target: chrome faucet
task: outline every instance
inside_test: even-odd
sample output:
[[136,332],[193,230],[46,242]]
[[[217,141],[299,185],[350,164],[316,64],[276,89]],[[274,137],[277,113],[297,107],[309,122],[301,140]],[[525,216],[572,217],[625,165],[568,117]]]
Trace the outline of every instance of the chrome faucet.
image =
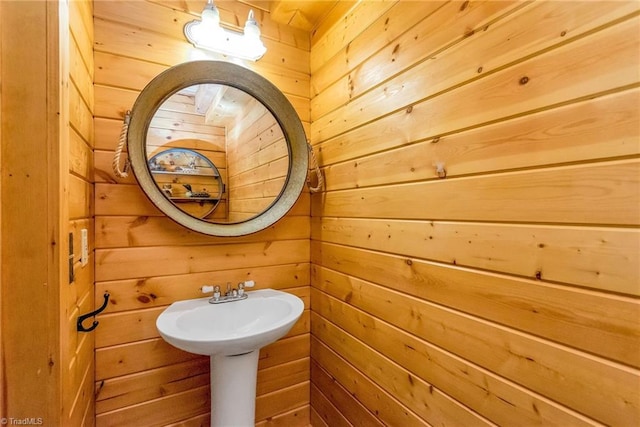
[[201,291],[205,293],[213,292],[212,298],[208,302],[212,304],[216,304],[236,301],[245,299],[249,296],[245,292],[245,288],[254,286],[255,282],[251,280],[238,283],[237,288],[232,288],[231,283],[228,281],[225,295],[221,294],[220,286],[217,285],[213,286],[202,286]]

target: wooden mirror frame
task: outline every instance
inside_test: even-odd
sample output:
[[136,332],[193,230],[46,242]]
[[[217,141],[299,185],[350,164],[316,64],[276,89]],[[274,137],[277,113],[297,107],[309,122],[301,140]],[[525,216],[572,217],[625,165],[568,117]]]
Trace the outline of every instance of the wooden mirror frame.
[[[217,61],[193,61],[174,66],[155,77],[141,92],[132,108],[127,135],[129,160],[135,177],[146,195],[156,207],[177,223],[191,230],[207,235],[229,237],[246,235],[266,229],[284,216],[296,202],[306,181],[308,169],[308,145],[302,124],[292,105],[280,91],[270,82],[253,71],[232,63]],[[149,169],[146,150],[147,132],[151,121],[159,106],[176,92],[189,86],[207,83],[225,85],[244,91],[255,98],[265,106],[276,119],[282,129],[289,152],[289,163],[288,172],[284,187],[277,198],[266,210],[254,217],[240,222],[224,223],[209,222],[194,217],[184,212],[167,198],[156,184]]]

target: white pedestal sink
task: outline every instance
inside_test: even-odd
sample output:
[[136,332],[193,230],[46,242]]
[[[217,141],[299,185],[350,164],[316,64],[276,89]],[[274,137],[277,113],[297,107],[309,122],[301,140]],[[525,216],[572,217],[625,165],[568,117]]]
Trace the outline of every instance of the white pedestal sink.
[[159,332],[167,342],[178,348],[193,353],[211,356],[211,427],[246,427],[255,425],[255,403],[256,383],[259,349],[275,341],[285,335],[298,320],[304,309],[303,301],[294,295],[279,291],[268,289],[249,292],[247,299],[219,304],[209,304],[209,297],[175,302],[162,312],[155,323]]

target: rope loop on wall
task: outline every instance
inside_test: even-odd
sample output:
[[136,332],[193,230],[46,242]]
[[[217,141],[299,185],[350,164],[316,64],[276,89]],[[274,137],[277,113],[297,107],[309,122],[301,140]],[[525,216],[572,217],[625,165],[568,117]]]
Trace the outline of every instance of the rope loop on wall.
[[124,178],[128,177],[128,171],[130,163],[128,158],[125,161],[124,167],[121,171],[120,166],[120,160],[121,154],[127,142],[127,134],[130,120],[131,112],[130,110],[126,110],[122,128],[119,139],[119,143],[116,149],[112,165],[115,176],[120,178]]
[[[324,184],[324,178],[318,164],[318,162],[312,147],[311,145],[307,140],[307,145],[309,152],[309,168],[310,172],[307,180],[307,184],[311,193],[315,193],[320,192]],[[317,186],[312,186],[311,182],[311,178],[312,174],[315,174],[317,178]]]

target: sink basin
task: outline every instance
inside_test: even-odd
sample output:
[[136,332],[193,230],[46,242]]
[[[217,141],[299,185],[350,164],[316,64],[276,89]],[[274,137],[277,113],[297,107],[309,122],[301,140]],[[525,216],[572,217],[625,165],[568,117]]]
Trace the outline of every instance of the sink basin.
[[276,290],[267,289],[247,292],[247,299],[220,304],[209,304],[209,297],[175,302],[158,317],[156,324],[158,331],[164,340],[176,347],[195,354],[231,356],[250,352],[276,341],[287,333],[299,318],[305,308],[302,300],[294,295]]

